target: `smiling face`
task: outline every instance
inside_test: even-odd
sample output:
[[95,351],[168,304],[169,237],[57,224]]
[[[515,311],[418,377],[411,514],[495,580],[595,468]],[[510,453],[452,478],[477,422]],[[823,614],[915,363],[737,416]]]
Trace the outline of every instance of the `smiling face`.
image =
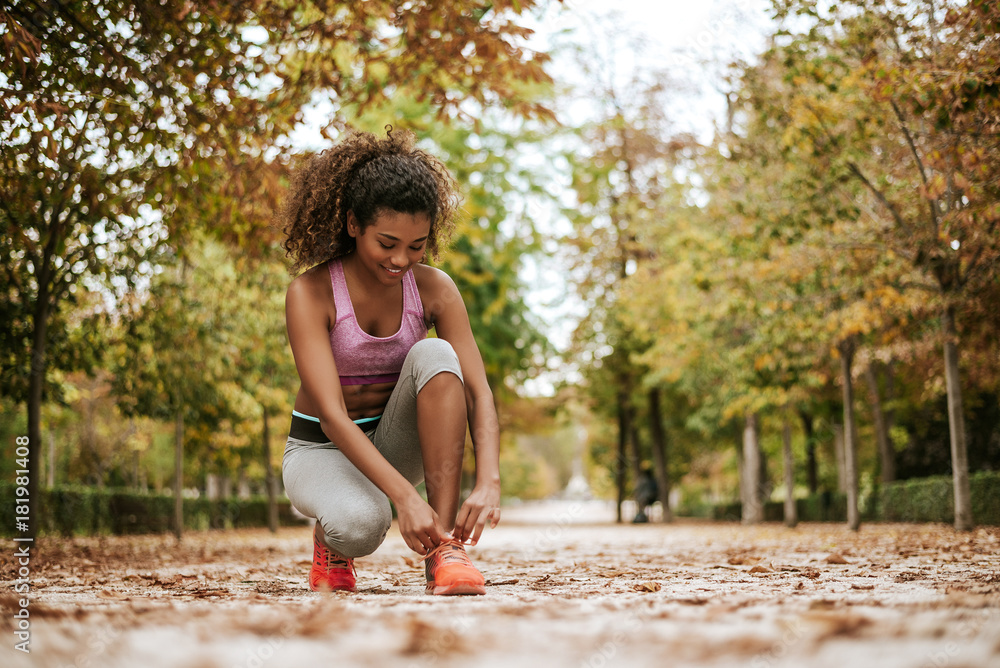
[[378,212],[373,221],[362,229],[353,212],[348,212],[347,231],[356,240],[356,256],[361,266],[381,283],[391,284],[399,281],[406,271],[423,259],[431,225],[430,217],[425,213],[410,214],[388,209]]

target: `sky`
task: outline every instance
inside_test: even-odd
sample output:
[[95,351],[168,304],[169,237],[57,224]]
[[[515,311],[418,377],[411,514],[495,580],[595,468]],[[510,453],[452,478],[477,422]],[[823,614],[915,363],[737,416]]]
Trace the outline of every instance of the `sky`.
[[[691,129],[710,132],[710,119],[705,112],[706,105],[712,108],[712,113],[721,111],[723,104],[717,76],[722,65],[735,57],[750,58],[763,45],[763,35],[770,25],[766,10],[768,0],[582,0],[565,0],[560,4],[553,3],[532,28],[537,32],[531,45],[549,51],[568,40],[581,41],[589,48],[604,49],[605,57],[614,62],[617,77],[621,83],[637,73],[661,72],[678,82],[689,84],[690,90],[682,108],[675,109],[673,115],[679,123],[691,125]],[[573,63],[561,62],[557,49],[552,71],[557,78],[573,80]],[[613,49],[606,48],[608,34],[618,33]]]
[[[606,61],[613,63],[611,78],[622,87],[632,78],[659,71],[677,84],[675,93],[663,101],[675,132],[690,132],[703,141],[708,141],[725,110],[724,86],[721,80],[724,64],[736,58],[750,61],[763,46],[765,34],[770,25],[764,0],[566,0],[560,6],[551,6],[531,27],[537,32],[529,46],[554,55],[549,71],[559,83],[582,83],[579,67],[560,46],[574,41],[590,49],[604,48]],[[575,324],[584,308],[575,297],[568,270],[557,250],[552,257],[528,261],[523,278],[532,289],[526,299],[557,350],[566,350]],[[572,377],[572,371],[565,368],[529,383],[525,389],[527,395],[551,394],[554,383],[566,372]],[[581,122],[594,106],[583,96],[574,105],[560,105],[561,121]],[[541,229],[553,235],[568,232],[563,221],[544,217],[533,222]]]

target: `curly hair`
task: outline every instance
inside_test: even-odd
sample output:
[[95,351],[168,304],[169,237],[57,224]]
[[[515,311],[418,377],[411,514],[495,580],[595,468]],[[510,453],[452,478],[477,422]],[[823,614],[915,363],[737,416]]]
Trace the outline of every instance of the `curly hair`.
[[384,209],[412,214],[426,213],[431,222],[426,249],[435,260],[453,231],[459,200],[454,179],[441,160],[415,147],[415,136],[410,132],[395,131],[388,125],[385,139],[366,132],[353,132],[337,144],[310,159],[296,174],[279,219],[285,239],[282,244],[287,256],[293,258],[292,272],[350,253],[357,244],[347,231],[347,214],[352,210],[363,232]]

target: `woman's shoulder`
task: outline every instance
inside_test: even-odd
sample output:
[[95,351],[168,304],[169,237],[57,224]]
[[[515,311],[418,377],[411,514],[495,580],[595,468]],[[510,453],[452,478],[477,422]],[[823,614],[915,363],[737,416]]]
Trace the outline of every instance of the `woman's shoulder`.
[[328,266],[329,262],[324,262],[305,271],[291,281],[286,292],[286,301],[305,302],[309,304],[326,303],[332,303],[332,288]]
[[439,294],[443,291],[452,291],[457,289],[454,281],[447,273],[440,269],[424,264],[417,264],[412,269],[415,281],[422,297],[425,295],[433,296]]
[[462,300],[457,286],[452,277],[442,270],[428,265],[420,264],[413,267],[413,273],[424,309],[426,320],[430,323],[436,322],[439,315],[443,313],[445,309]]

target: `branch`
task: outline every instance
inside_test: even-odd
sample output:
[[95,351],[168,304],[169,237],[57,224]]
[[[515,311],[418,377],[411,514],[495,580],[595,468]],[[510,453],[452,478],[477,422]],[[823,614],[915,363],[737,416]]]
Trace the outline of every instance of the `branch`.
[[909,288],[917,289],[935,294],[940,294],[941,290],[940,288],[934,285],[912,281],[901,281],[897,283],[891,283],[889,284],[902,290]]
[[[96,99],[89,106],[80,127],[71,141],[69,148],[64,147],[60,141],[59,147],[60,151],[59,156],[60,178],[53,183],[53,196],[57,191],[60,196],[57,202],[52,207],[52,213],[53,219],[67,208],[67,200],[71,198],[73,190],[72,184],[74,177],[78,177],[81,171],[79,167],[84,164],[82,154],[86,131],[96,103]],[[76,129],[72,123],[66,123],[68,127]],[[70,155],[68,160],[62,159],[68,152]]]
[[[967,263],[965,270],[965,277],[963,278],[961,270],[961,263],[959,263],[959,273],[958,282],[960,286],[964,286],[968,281],[968,276],[972,274],[974,269],[978,264],[985,248],[985,244],[980,244]],[[991,238],[989,235],[985,238]]]
[[849,161],[847,165],[850,171],[862,181],[862,182],[889,212],[896,223],[901,228],[905,228],[906,226],[904,221],[893,205],[888,200],[882,192],[870,182],[857,165],[853,161]]
[[20,277],[14,272],[15,264],[9,261],[2,263],[8,280],[8,284],[16,287],[19,295],[23,292]]
[[[122,54],[108,41],[106,33],[96,31],[89,26],[80,21],[72,9],[68,7],[60,0],[47,0],[43,3],[36,0],[31,0],[33,5],[40,13],[44,13],[54,22],[57,18],[61,18],[68,24],[75,25],[88,39],[92,40],[92,44],[100,48],[104,57],[116,57],[121,58]],[[36,27],[45,32],[41,37],[43,41],[51,40],[56,30],[41,26],[33,22]],[[68,46],[68,41],[63,41],[60,46]],[[50,5],[55,5],[54,9]]]
[[8,217],[13,223],[19,227],[23,227],[23,224],[14,213],[8,204],[8,198],[4,196],[0,198],[0,208],[5,212]]
[[806,105],[812,113],[815,119],[822,131],[826,136],[829,143],[832,147],[836,145],[836,138],[827,127],[819,113],[816,110],[813,105],[811,100],[805,100]]
[[[66,161],[59,160],[61,170],[63,177],[57,184],[60,197],[53,205],[50,210],[48,231],[49,237],[46,241],[40,260],[48,263],[57,243],[58,238],[71,223],[72,213],[67,213],[67,220],[59,221],[63,214],[71,208],[66,203],[72,196],[73,188],[71,183],[74,176],[80,172],[66,168]],[[78,154],[82,149],[85,139],[88,121],[95,111],[97,102],[92,100],[88,107],[84,121],[79,128],[68,149],[60,145],[60,157],[64,156],[67,151],[71,154],[70,158],[75,160],[72,165],[82,165],[82,160]],[[44,193],[40,192],[39,201],[45,201]],[[39,222],[44,224],[44,217]]]
[[901,111],[894,100],[890,100],[890,104],[896,116],[907,143],[913,155],[915,161],[918,167],[921,178],[926,187],[928,183],[925,168],[919,154]]
[[[878,225],[882,219],[866,202],[855,203],[848,192],[843,188],[838,186],[837,191],[845,202],[852,205],[856,204],[873,221]],[[887,247],[901,256],[912,262],[916,255],[908,249],[897,246],[884,241],[886,247]],[[876,233],[880,236],[884,236],[882,229],[876,229]]]
[[97,103],[97,99],[92,99],[86,110],[85,115],[81,122],[75,139],[70,150],[73,155],[73,164],[80,164],[84,161],[82,153],[87,130],[90,126],[90,120],[96,111]]
[[898,247],[894,245],[886,243],[876,243],[846,242],[829,243],[829,247],[851,250],[861,250],[884,251],[888,249],[907,260],[913,263],[914,255],[910,250]]
[[53,271],[49,296],[50,305],[53,311],[57,309],[60,303],[69,292],[70,287],[75,283],[69,279],[74,275],[68,262],[63,262],[64,269],[57,268]]

